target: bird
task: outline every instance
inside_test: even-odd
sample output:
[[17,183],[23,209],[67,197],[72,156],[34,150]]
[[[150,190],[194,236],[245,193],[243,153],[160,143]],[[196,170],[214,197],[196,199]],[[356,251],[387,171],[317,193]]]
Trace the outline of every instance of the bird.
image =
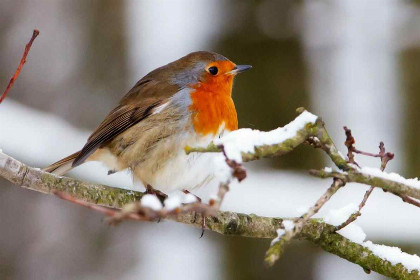
[[156,191],[163,195],[176,190],[188,191],[204,185],[211,181],[214,176],[214,171],[211,167],[214,154],[204,153],[185,154],[185,146],[205,146],[225,134],[238,129],[238,117],[232,97],[233,82],[236,75],[252,67],[248,65],[237,65],[222,55],[208,51],[197,51],[156,69],[141,78],[127,94],[120,100],[118,104],[105,118],[89,137],[82,149],[45,168],[44,171],[59,175],[63,175],[72,169],[88,161],[100,161],[110,170],[108,174],[128,169],[132,173],[134,180],[139,182],[149,191]]

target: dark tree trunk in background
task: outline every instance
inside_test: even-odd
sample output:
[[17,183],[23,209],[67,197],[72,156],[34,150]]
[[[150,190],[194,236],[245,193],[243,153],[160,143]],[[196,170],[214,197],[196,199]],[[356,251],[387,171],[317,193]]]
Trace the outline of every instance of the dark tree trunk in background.
[[420,137],[419,121],[420,117],[420,51],[418,48],[411,48],[402,52],[401,56],[402,70],[402,85],[405,96],[405,102],[406,108],[402,111],[405,112],[406,127],[403,128],[405,140],[404,144],[406,161],[405,168],[408,177],[418,177],[420,172],[420,144],[418,141]]
[[[81,70],[83,74],[78,77],[87,85],[88,92],[82,92],[79,101],[78,107],[82,112],[80,119],[75,121],[81,121],[90,127],[96,127],[106,114],[116,106],[119,100],[129,89],[130,83],[134,85],[136,81],[127,81],[127,56],[125,14],[125,3],[120,1],[105,0],[92,2],[81,1],[81,5],[88,7],[89,12],[84,14],[83,20],[88,28],[86,31],[88,40],[83,60],[85,60]],[[83,96],[89,96],[89,98],[83,101]]]
[[[240,64],[251,64],[253,69],[239,77],[234,87],[234,98],[238,113],[240,127],[248,127],[263,130],[270,130],[288,123],[296,116],[296,108],[303,106],[310,109],[308,80],[301,45],[293,26],[289,26],[291,30],[281,30],[282,26],[273,26],[282,37],[272,38],[263,31],[265,25],[259,23],[258,17],[275,24],[276,20],[269,17],[289,18],[295,7],[295,2],[278,2],[278,6],[271,7],[277,12],[273,14],[271,10],[261,6],[261,2],[255,2],[246,4],[238,2],[233,2],[230,7],[231,11],[228,26],[242,26],[242,30],[235,30],[234,35],[228,34],[218,42],[215,49]],[[283,157],[271,160],[275,167],[305,169],[312,168],[321,162],[321,155],[305,147]],[[312,152],[310,157],[304,156],[308,151]],[[240,6],[241,12],[235,12]]]
[[[407,106],[401,112],[405,112],[404,121],[405,127],[401,130],[406,133],[400,137],[404,137],[403,147],[405,148],[405,155],[406,160],[404,168],[408,174],[402,174],[411,177],[418,177],[420,172],[420,146],[418,140],[420,137],[419,121],[420,117],[420,49],[416,45],[402,51],[400,56],[401,66],[401,85],[405,100],[402,106]],[[420,6],[420,0],[411,1],[419,8]]]

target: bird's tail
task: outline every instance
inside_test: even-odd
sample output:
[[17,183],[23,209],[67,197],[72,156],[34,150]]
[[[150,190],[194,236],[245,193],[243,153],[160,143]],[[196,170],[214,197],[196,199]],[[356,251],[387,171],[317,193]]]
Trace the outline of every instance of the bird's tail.
[[79,155],[80,151],[79,151],[67,157],[66,157],[59,161],[43,169],[43,171],[51,173],[58,175],[62,175],[73,169],[73,163],[77,156]]

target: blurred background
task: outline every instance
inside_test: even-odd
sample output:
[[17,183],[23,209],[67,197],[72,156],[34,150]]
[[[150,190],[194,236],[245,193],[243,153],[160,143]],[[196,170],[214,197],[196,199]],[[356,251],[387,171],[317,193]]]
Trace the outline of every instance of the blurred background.
[[[32,166],[43,167],[81,148],[89,134],[127,91],[147,72],[196,50],[214,50],[241,64],[251,64],[254,68],[236,79],[234,95],[241,127],[269,130],[284,125],[296,116],[295,108],[303,106],[323,118],[332,137],[341,150],[345,152],[343,124],[352,129],[359,149],[375,152],[381,139],[396,156],[387,168],[410,178],[420,175],[420,130],[417,122],[420,118],[420,1],[363,0],[237,1],[178,0],[169,1],[1,0],[0,6],[0,87],[2,92],[16,68],[34,27],[40,30],[21,75],[4,103],[0,105],[0,149]],[[264,268],[263,256],[271,241],[223,236],[209,232],[199,240],[201,230],[170,222],[152,223],[125,222],[116,227],[107,226],[101,215],[52,197],[14,187],[0,179],[0,279],[333,279],[384,279],[373,272],[368,275],[358,266],[326,253],[309,243],[296,241],[288,247],[283,258],[271,269]],[[296,151],[277,159],[260,161],[247,165],[248,177],[243,183],[232,186],[223,205],[223,209],[276,217],[298,216],[299,208],[311,205],[331,183],[307,176],[307,169],[332,165],[321,153],[301,146]],[[420,210],[404,203],[391,195],[376,189],[357,222],[373,242],[402,247],[407,252],[420,254]],[[109,176],[100,164],[88,163],[69,175],[122,188],[132,185],[129,174],[119,173]],[[361,200],[367,187],[350,184],[338,193],[320,214]],[[379,160],[358,157],[359,164],[378,167]],[[204,197],[210,192],[210,188],[197,191]]]

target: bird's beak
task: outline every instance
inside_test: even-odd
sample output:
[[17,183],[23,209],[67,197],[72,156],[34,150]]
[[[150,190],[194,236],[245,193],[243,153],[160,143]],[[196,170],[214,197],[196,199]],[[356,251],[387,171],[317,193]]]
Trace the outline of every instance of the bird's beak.
[[250,65],[236,65],[233,70],[229,71],[228,74],[235,75],[237,74],[245,71],[252,68],[252,66]]

